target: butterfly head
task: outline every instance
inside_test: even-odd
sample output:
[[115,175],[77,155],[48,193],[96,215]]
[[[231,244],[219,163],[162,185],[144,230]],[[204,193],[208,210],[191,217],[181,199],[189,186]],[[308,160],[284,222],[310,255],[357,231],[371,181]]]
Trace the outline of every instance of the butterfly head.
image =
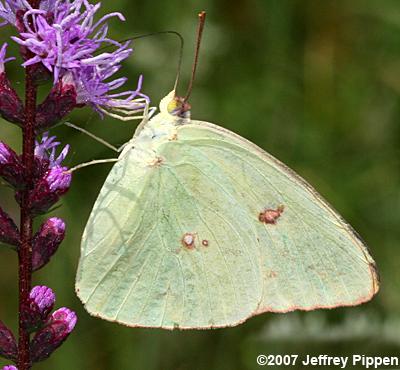
[[190,115],[191,105],[187,102],[181,97],[175,96],[173,100],[170,101],[167,107],[168,113],[175,116],[186,119],[190,119]]
[[175,95],[175,91],[171,91],[166,97],[161,100],[160,107],[160,112],[165,113],[186,121],[190,121],[190,113],[191,107],[189,103],[185,101],[185,99]]

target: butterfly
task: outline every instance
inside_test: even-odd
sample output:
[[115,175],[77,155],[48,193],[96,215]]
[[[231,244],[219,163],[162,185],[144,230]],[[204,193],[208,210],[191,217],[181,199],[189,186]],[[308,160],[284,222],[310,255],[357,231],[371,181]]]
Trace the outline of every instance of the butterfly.
[[226,129],[208,122],[191,120],[189,107],[172,92],[160,102],[160,112],[138,128],[133,138],[126,146],[105,181],[90,216],[82,238],[81,253],[75,290],[90,314],[133,327],[151,327],[169,329],[202,329],[234,326],[253,316],[266,312],[283,312],[358,305],[371,299],[380,288],[376,266],[366,246],[348,223],[302,178],[275,158],[244,138]]

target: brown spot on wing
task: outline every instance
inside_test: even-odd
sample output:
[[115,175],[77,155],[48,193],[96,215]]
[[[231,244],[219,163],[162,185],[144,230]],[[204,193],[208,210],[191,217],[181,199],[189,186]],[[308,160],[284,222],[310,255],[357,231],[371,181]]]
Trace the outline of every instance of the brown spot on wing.
[[270,270],[267,274],[268,278],[276,278],[278,275],[276,271],[271,270],[271,272]]
[[205,239],[203,240],[202,241],[202,245],[206,247],[210,246],[209,245],[209,241]]
[[182,238],[181,241],[182,245],[186,248],[190,250],[194,249],[195,245],[195,234],[191,233],[185,233]]
[[278,209],[265,209],[261,212],[259,214],[259,221],[266,224],[270,224],[275,225],[283,212],[284,212],[284,207],[285,206],[281,205],[276,208]]
[[155,157],[153,161],[149,164],[152,166],[159,166],[164,163],[165,159],[160,156],[156,156],[158,157]]

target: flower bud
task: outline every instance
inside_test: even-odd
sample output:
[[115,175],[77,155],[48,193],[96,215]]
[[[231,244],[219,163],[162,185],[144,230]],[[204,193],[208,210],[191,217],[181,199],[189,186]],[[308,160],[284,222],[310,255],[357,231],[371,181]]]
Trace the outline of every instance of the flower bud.
[[16,341],[14,336],[12,332],[0,321],[0,356],[4,356],[3,357],[11,360],[15,360],[17,357],[17,353],[18,351]]
[[[29,198],[30,212],[34,215],[42,214],[48,211],[50,207],[54,205],[58,201],[61,196],[67,192],[71,184],[72,176],[70,172],[68,172],[67,168],[59,166],[54,166],[47,171],[44,177],[37,182],[33,190],[30,191]],[[16,199],[20,205],[21,203],[21,192],[16,192]]]
[[47,358],[65,341],[76,325],[77,317],[75,313],[67,308],[60,308],[51,315],[46,325],[36,333],[31,343],[31,351],[32,361],[35,362],[43,361]]
[[18,368],[12,365],[8,365],[6,366],[5,366],[1,369],[4,370],[18,370]]
[[0,176],[11,185],[16,188],[23,188],[24,185],[23,166],[20,159],[16,153],[6,144],[4,142],[0,142]]
[[6,120],[10,122],[18,124],[20,126],[22,126],[24,121],[24,107],[22,102],[15,90],[12,87],[10,82],[6,76],[5,72],[0,73],[0,115]]
[[44,286],[35,286],[31,291],[29,297],[31,301],[38,309],[43,320],[47,319],[48,316],[53,308],[55,301],[55,295],[51,288]]
[[18,247],[20,243],[20,238],[18,229],[14,222],[9,215],[0,208],[0,242],[12,245],[16,247]]
[[77,94],[74,85],[70,83],[68,79],[62,78],[53,88],[45,100],[38,107],[36,117],[36,131],[39,132],[43,131],[57,124],[77,106],[76,98]]
[[[10,122],[15,123],[22,125],[24,121],[24,107],[22,102],[15,90],[11,86],[5,72],[5,64],[9,61],[16,59],[12,57],[7,58],[6,53],[8,44],[4,43],[0,49],[0,115],[5,119]],[[0,8],[4,7],[0,2]]]
[[35,286],[31,291],[29,297],[29,303],[24,306],[22,312],[22,319],[24,323],[24,326],[27,330],[32,331],[36,330],[44,324],[54,306],[55,300],[55,295],[51,289],[45,286]]
[[50,259],[54,254],[63,240],[65,235],[65,224],[63,220],[54,217],[49,219],[45,222],[44,222],[39,230],[36,234],[33,239],[33,248],[32,265],[33,271],[38,270],[48,263]]

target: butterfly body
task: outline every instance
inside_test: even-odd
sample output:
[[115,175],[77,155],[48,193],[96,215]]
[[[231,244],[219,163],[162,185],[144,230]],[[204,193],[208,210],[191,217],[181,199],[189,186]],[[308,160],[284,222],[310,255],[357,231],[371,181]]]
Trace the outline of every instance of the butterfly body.
[[374,262],[366,247],[349,226],[317,193],[311,186],[280,162],[253,144],[233,133],[216,125],[170,114],[168,107],[173,97],[169,95],[161,102],[159,114],[137,130],[132,140],[128,143],[104,184],[91,214],[82,239],[81,256],[77,279],[77,293],[91,314],[130,326],[170,328],[211,328],[237,325],[252,316],[266,311],[277,312],[356,305],[369,300],[378,291],[378,281]]

